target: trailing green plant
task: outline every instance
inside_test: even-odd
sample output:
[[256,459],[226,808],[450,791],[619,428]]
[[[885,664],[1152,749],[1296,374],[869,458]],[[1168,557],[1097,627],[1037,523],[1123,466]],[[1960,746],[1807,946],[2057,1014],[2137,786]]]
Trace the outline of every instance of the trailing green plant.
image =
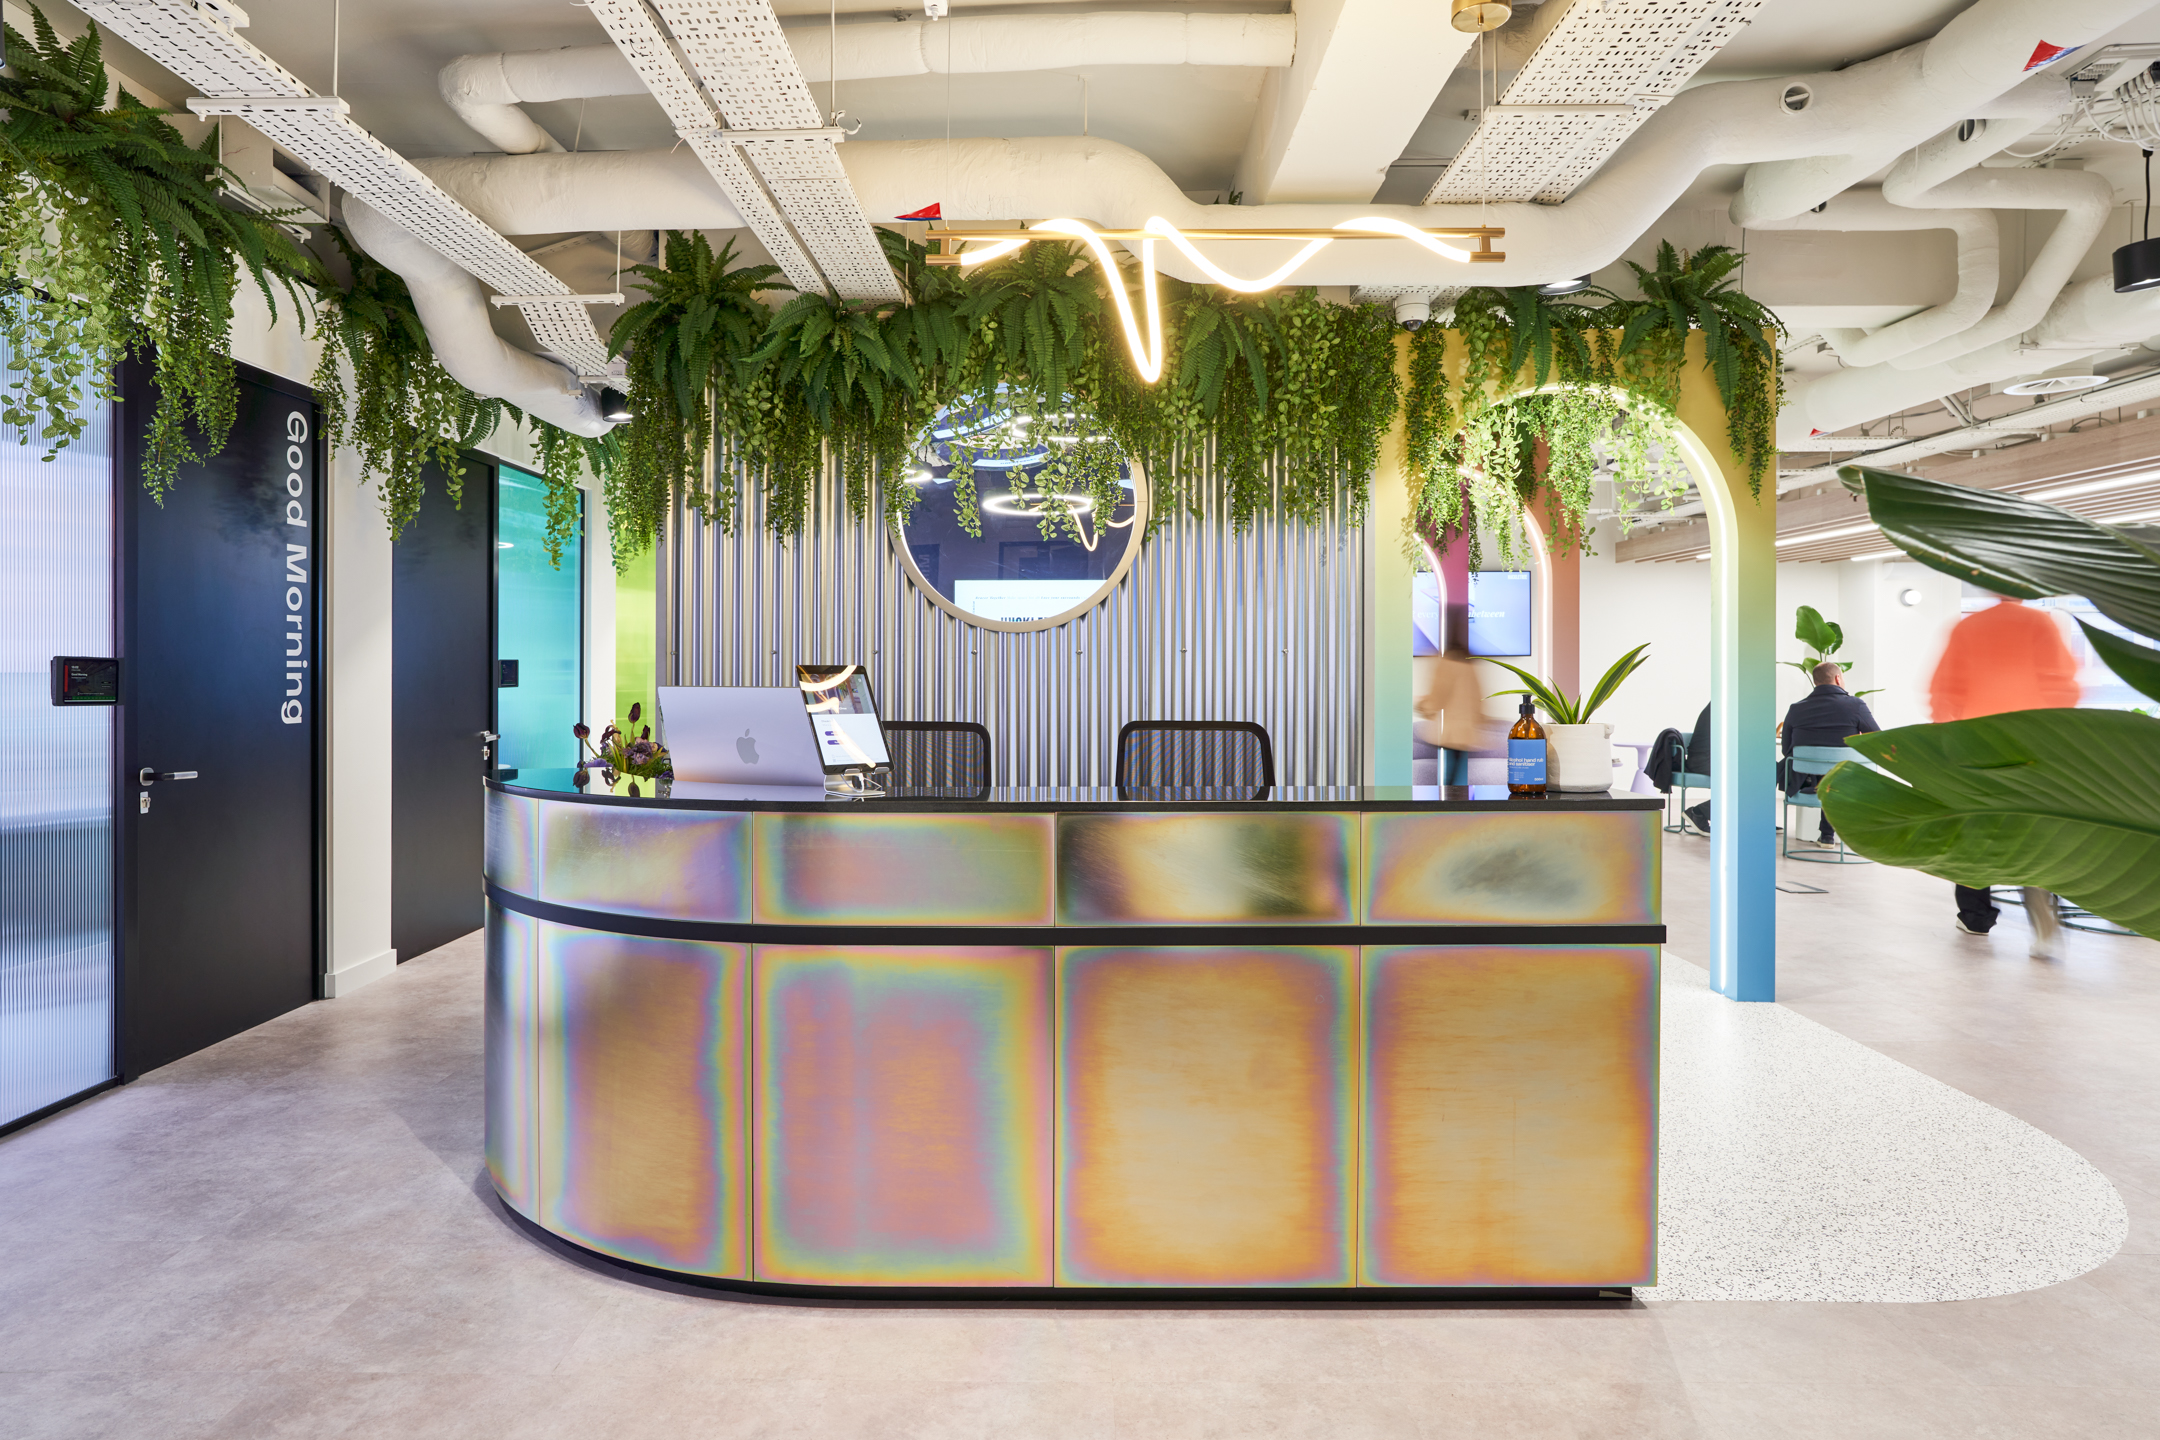
[[[445,492],[455,507],[463,505],[464,451],[486,438],[505,417],[522,418],[520,411],[499,399],[477,397],[449,375],[435,356],[404,280],[331,230],[350,267],[350,284],[340,285],[326,278],[318,288],[317,318],[323,345],[312,383],[323,412],[323,433],[333,449],[347,447],[358,453],[364,481],[372,478],[393,540],[399,537],[421,507],[425,467],[432,461],[444,478]],[[550,554],[559,554],[551,492]]]
[[1452,328],[1461,346],[1463,383],[1451,406],[1445,385],[1448,332],[1429,325],[1413,339],[1408,426],[1412,497],[1406,548],[1414,548],[1418,534],[1460,531],[1477,565],[1485,536],[1496,536],[1504,564],[1519,564],[1519,517],[1533,505],[1542,505],[1547,545],[1563,551],[1584,539],[1596,476],[1611,473],[1624,529],[1628,515],[1646,503],[1670,505],[1689,484],[1685,468],[1670,458],[1688,335],[1703,331],[1706,362],[1728,411],[1728,436],[1756,494],[1775,457],[1774,422],[1779,399],[1774,316],[1737,288],[1732,276],[1742,257],[1728,247],[1713,246],[1686,256],[1664,243],[1653,269],[1630,264],[1642,296],[1632,300],[1598,288],[1570,297],[1544,296],[1535,287],[1473,288],[1457,300]]
[[[1849,762],[1836,767],[1817,785],[1825,815],[1851,848],[1869,859],[1920,870],[1967,886],[2028,885],[2043,887],[2147,936],[2160,934],[2160,749],[2160,719],[2120,710],[2039,709],[1853,736],[1846,742],[1880,769]],[[1839,474],[1868,501],[1870,517],[1910,557],[1942,572],[2022,600],[2074,593],[2133,633],[2160,640],[2160,526],[2104,524],[2022,497],[1848,465]],[[2138,692],[2160,700],[2160,652],[2087,624],[2084,631],[2105,663]]]
[[1512,672],[1524,682],[1524,686],[1493,693],[1495,697],[1502,695],[1528,695],[1553,724],[1572,725],[1588,723],[1592,715],[1615,694],[1620,685],[1647,661],[1643,653],[1649,648],[1647,641],[1618,658],[1590,690],[1571,698],[1563,691],[1524,669],[1504,660],[1492,662]]
[[0,79],[0,259],[0,328],[18,371],[0,399],[0,419],[25,445],[44,439],[49,456],[81,435],[80,395],[112,398],[112,370],[124,357],[149,355],[159,396],[145,435],[143,470],[145,488],[159,501],[182,465],[221,450],[238,406],[229,342],[234,293],[243,269],[276,315],[276,289],[299,307],[296,283],[314,283],[320,270],[271,217],[223,205],[217,134],[191,148],[156,109],[109,85],[96,26],[64,45],[41,10],[33,10],[34,36],[4,28],[9,73]]

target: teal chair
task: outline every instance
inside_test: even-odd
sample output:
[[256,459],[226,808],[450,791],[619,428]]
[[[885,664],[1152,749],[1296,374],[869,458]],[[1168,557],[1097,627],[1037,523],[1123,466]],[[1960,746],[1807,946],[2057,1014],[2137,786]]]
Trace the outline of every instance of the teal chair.
[[[1850,852],[1840,836],[1834,853],[1816,848],[1794,849],[1793,810],[1798,809],[1820,811],[1820,799],[1812,793],[1788,793],[1783,798],[1781,853],[1783,857],[1821,863],[1873,863]],[[1788,764],[1788,775],[1793,776],[1824,776],[1840,762],[1862,759],[1859,755],[1845,746],[1796,746]]]
[[1711,778],[1706,774],[1693,772],[1689,767],[1687,753],[1688,741],[1683,739],[1680,746],[1681,756],[1679,768],[1671,780],[1679,798],[1676,808],[1677,823],[1667,823],[1663,828],[1667,833],[1702,834],[1687,818],[1685,812],[1690,803],[1689,797],[1691,790],[1700,789],[1707,794],[1711,787]]

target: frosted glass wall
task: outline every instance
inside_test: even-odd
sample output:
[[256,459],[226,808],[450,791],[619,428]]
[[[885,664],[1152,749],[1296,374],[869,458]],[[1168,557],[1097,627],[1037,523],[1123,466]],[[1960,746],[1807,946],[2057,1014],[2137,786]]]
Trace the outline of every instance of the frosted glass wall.
[[[577,533],[565,544],[559,565],[550,565],[545,548],[545,481],[507,464],[500,467],[497,495],[497,634],[498,680],[501,660],[517,661],[517,684],[497,686],[497,727],[500,737],[498,764],[506,768],[570,768],[578,762],[581,750],[571,728],[583,718],[582,533]],[[607,722],[605,716],[593,725],[596,732]]]
[[[13,431],[0,431],[0,1125],[94,1086],[113,1076],[113,872],[112,756],[117,711],[110,707],[55,707],[50,704],[49,663],[53,655],[114,655],[114,546],[111,406],[92,401],[85,434],[51,461],[42,460],[43,445],[24,446]],[[19,377],[0,347],[0,383],[11,387]]]

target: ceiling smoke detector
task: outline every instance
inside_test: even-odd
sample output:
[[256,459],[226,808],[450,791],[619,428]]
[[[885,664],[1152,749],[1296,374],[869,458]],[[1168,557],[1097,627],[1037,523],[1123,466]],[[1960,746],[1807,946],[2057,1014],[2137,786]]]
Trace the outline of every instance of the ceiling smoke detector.
[[2001,386],[2001,393],[2012,395],[2027,396],[2064,394],[2091,389],[2106,383],[2106,376],[2087,374],[2059,374],[2034,376]]

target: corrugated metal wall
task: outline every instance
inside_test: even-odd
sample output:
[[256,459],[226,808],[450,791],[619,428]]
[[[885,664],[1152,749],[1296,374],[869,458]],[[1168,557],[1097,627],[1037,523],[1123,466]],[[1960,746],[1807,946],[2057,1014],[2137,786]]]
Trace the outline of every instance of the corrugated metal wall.
[[731,538],[679,510],[659,553],[658,644],[664,683],[695,685],[791,685],[796,662],[866,663],[886,718],[974,720],[991,730],[999,785],[1086,786],[1110,783],[1115,733],[1129,719],[1257,720],[1272,736],[1279,784],[1357,784],[1362,774],[1367,534],[1340,511],[1315,527],[1267,520],[1238,535],[1222,522],[1175,515],[1159,520],[1138,559],[1110,598],[1078,619],[1046,631],[1015,633],[975,628],[922,597],[880,525],[845,518],[835,477],[819,497],[822,523],[785,545],[765,532],[761,504],[746,496],[740,531]]

